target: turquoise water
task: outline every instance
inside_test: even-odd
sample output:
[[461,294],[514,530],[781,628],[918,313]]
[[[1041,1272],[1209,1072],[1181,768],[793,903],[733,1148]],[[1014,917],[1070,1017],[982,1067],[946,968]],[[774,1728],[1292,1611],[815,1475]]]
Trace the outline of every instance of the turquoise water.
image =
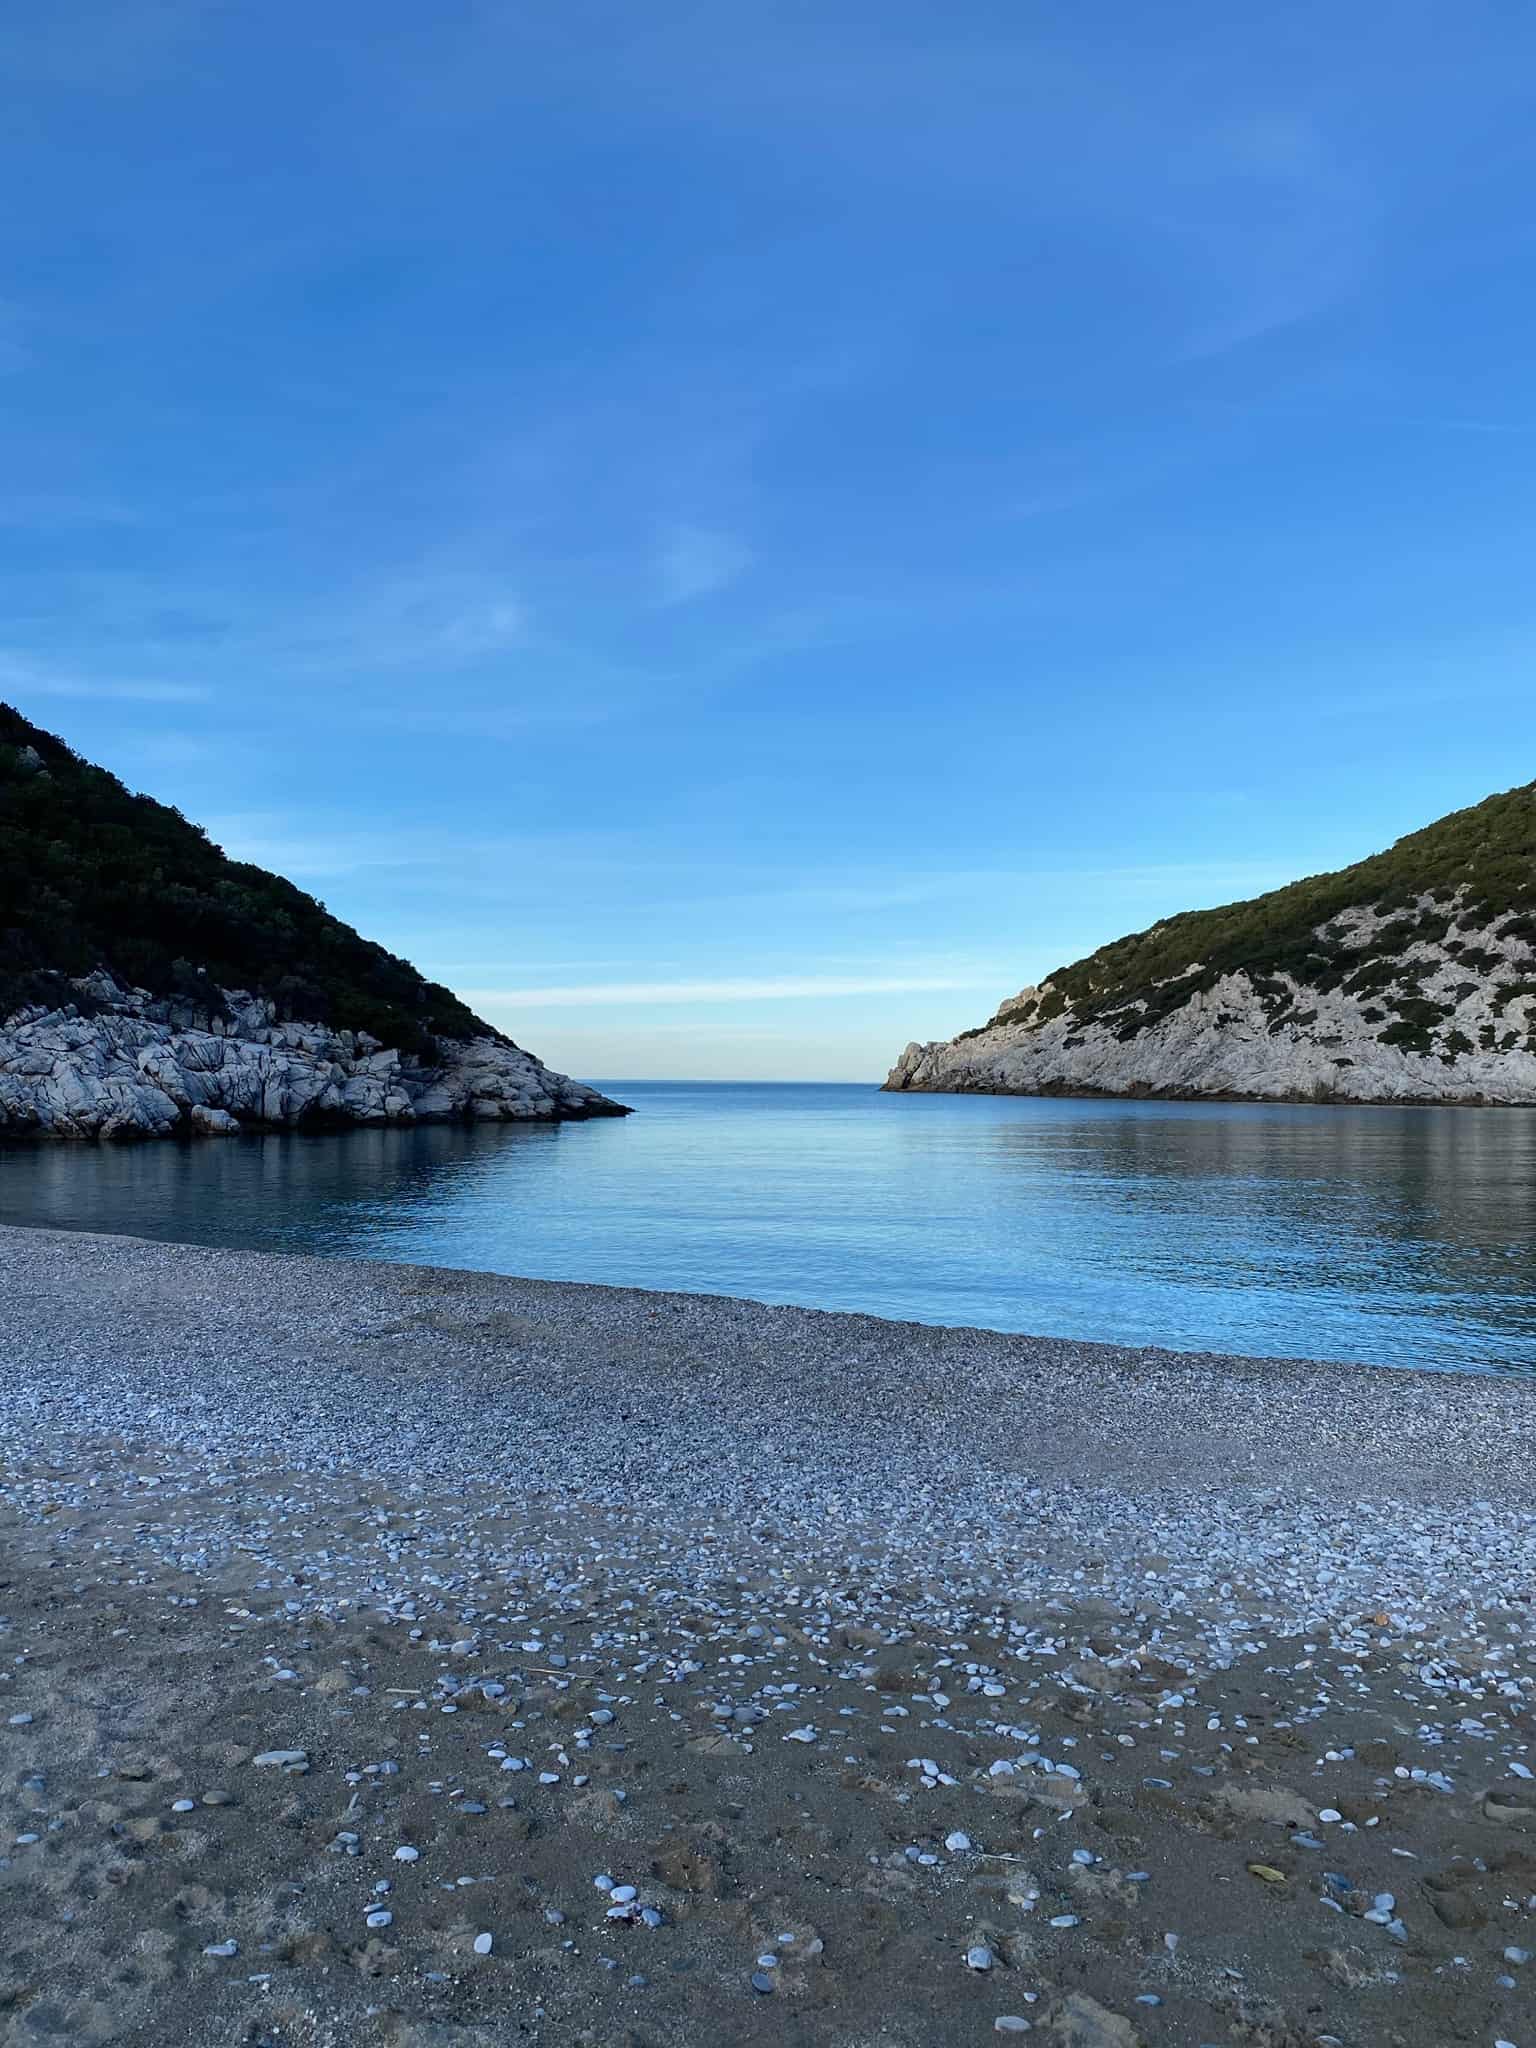
[[0,1220],[129,1233],[192,1242],[424,1262],[545,1277],[725,1293],[932,1322],[968,1323],[1130,1343],[1485,1371],[1536,1373],[1536,1111],[1388,1110],[883,1095],[867,1087],[601,1082],[638,1109],[633,1118],[553,1127],[375,1131],[116,1148],[18,1147],[0,1150]]

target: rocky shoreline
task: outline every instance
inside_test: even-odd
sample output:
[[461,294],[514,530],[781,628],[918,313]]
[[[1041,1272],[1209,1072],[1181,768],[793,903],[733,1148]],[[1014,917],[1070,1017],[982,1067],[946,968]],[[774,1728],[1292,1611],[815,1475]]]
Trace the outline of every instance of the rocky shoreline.
[[1128,980],[1111,999],[1094,977],[1111,975],[1112,956],[1157,938],[1181,920],[1123,942],[1008,999],[986,1025],[944,1041],[907,1044],[883,1084],[891,1092],[954,1092],[1367,1105],[1534,1106],[1536,1097],[1536,936],[1520,918],[1493,927],[1464,904],[1464,890],[1447,906],[1425,896],[1396,918],[1359,904],[1311,931],[1307,966],[1218,973],[1197,959],[1170,979]]
[[383,1044],[368,1034],[282,1019],[273,1003],[244,991],[214,990],[206,1001],[155,998],[146,990],[125,989],[100,972],[74,984],[77,1001],[58,1009],[26,1008],[0,1022],[0,1136],[106,1139],[230,1136],[242,1130],[455,1121],[552,1121],[629,1113],[599,1092],[553,1071],[510,1042],[494,1036],[440,1041],[437,1059],[424,1060]]
[[1208,1087],[1191,1084],[1161,1085],[1142,1079],[1117,1087],[1051,1078],[1035,1083],[1003,1080],[995,1069],[967,1063],[941,1064],[932,1056],[947,1054],[952,1042],[910,1043],[881,1086],[883,1092],[901,1093],[982,1094],[1054,1100],[1238,1104],[1301,1108],[1336,1107],[1355,1109],[1536,1109],[1536,1097],[1505,1098],[1477,1093],[1458,1093],[1449,1097],[1422,1093],[1347,1094],[1315,1082],[1309,1089]]
[[[1060,1002],[1051,982],[1021,990],[988,1025],[948,1040],[907,1044],[882,1085],[890,1092],[941,1092],[1184,1100],[1236,1100],[1323,1104],[1524,1107],[1536,1106],[1536,1054],[1529,1039],[1536,1016],[1536,991],[1499,1002],[1499,990],[1456,981],[1466,971],[1449,955],[1422,968],[1431,997],[1445,999],[1458,1047],[1451,1054],[1385,1041],[1369,1001],[1343,990],[1324,992],[1285,976],[1279,998],[1244,974],[1230,975],[1144,1026],[1084,1019]],[[1510,1041],[1493,1049],[1493,1034]]]
[[0,1535],[7,1658],[0,1670],[0,2042],[395,2044],[395,2048],[695,2048],[698,2043],[959,2045],[1030,2032],[1053,2048],[1435,2048],[1452,2041],[1531,2048],[1536,1941],[1536,1384],[1131,1351],[678,1296],[7,1229],[0,1232]]

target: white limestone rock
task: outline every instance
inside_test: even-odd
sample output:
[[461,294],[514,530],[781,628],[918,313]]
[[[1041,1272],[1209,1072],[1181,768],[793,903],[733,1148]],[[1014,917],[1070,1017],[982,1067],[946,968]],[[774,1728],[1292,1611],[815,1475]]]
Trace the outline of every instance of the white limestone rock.
[[442,1063],[429,1066],[368,1036],[304,1021],[279,1020],[272,1004],[245,991],[221,991],[225,1015],[125,988],[99,972],[76,983],[81,1006],[24,1009],[0,1021],[0,1132],[91,1138],[229,1135],[243,1128],[360,1123],[386,1125],[426,1121],[543,1120],[626,1113],[598,1092],[557,1073],[507,1041],[490,1036],[441,1043]]
[[[1245,972],[1234,972],[1128,1033],[1123,1010],[1112,1024],[1059,1007],[1051,981],[1021,990],[985,1028],[942,1042],[908,1044],[883,1084],[890,1090],[1388,1103],[1536,1104],[1536,947],[1471,917],[1453,922],[1442,939],[1416,942],[1402,956],[1415,984],[1438,1012],[1427,1051],[1384,1039],[1393,1012],[1379,992],[1312,986],[1292,973],[1263,977],[1262,988]],[[1327,921],[1331,940],[1369,941],[1386,920],[1364,905]],[[1459,947],[1495,964],[1474,969],[1451,949]]]
[[199,1135],[237,1135],[241,1127],[238,1119],[226,1110],[215,1108],[200,1103],[193,1106],[188,1113],[188,1120],[191,1131]]

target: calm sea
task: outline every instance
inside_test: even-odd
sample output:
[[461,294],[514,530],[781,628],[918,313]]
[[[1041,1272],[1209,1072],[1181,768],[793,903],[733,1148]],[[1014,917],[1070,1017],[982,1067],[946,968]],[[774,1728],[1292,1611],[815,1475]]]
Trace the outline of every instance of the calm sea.
[[633,1118],[554,1127],[440,1128],[111,1147],[0,1148],[0,1219],[204,1243],[430,1263],[562,1279],[724,1293],[929,1322],[975,1324],[1129,1343],[1525,1374],[1536,1372],[1536,1112],[1311,1108],[883,1095],[872,1087],[601,1082],[637,1109]]

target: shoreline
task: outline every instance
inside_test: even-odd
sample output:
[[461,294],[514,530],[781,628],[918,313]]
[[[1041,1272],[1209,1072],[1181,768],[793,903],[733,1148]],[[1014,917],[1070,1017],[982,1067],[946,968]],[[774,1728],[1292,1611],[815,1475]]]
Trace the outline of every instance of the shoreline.
[[32,2048],[38,2018],[70,2040],[194,2048],[226,2038],[291,2048],[713,2048],[967,2048],[1027,2030],[1050,2048],[1441,2048],[1448,2039],[1531,2048],[1536,1928],[1536,1381],[1117,1349],[696,1296],[8,1227],[0,1231],[0,1911],[14,1934],[0,1966],[0,2048]]
[[583,1105],[542,1114],[500,1118],[467,1116],[458,1112],[428,1113],[391,1119],[320,1115],[289,1123],[252,1117],[239,1118],[237,1128],[201,1128],[185,1120],[164,1131],[136,1127],[104,1132],[52,1128],[0,1122],[0,1147],[133,1148],[146,1145],[167,1145],[199,1149],[211,1139],[231,1140],[277,1136],[328,1137],[369,1130],[406,1130],[420,1128],[547,1127],[632,1116],[635,1107],[609,1100],[601,1106]]
[[1291,1108],[1348,1109],[1357,1108],[1507,1110],[1536,1110],[1536,1097],[1519,1100],[1503,1100],[1485,1095],[1448,1097],[1410,1096],[1356,1096],[1341,1092],[1260,1094],[1218,1090],[1104,1089],[1082,1086],[1044,1086],[1031,1088],[936,1086],[906,1083],[894,1087],[889,1080],[879,1084],[879,1092],[901,1095],[982,1095],[1013,1099],[1068,1100],[1186,1104],[1219,1103]]
[[[1362,1455],[1370,1456],[1370,1481],[1392,1492],[1423,1483],[1465,1487],[1481,1465],[1480,1483],[1505,1486],[1510,1500],[1536,1500],[1536,1376],[1138,1346],[974,1326],[911,1321],[727,1295],[532,1278],[477,1269],[220,1247],[94,1231],[0,1224],[0,1318],[36,1322],[46,1313],[71,1334],[115,1344],[122,1316],[135,1318],[136,1334],[203,1342],[210,1320],[235,1325],[248,1345],[268,1320],[264,1342],[307,1349],[323,1334],[328,1358],[354,1374],[381,1321],[399,1352],[423,1351],[479,1378],[496,1365],[499,1335],[508,1354],[590,1372],[589,1349],[627,1345],[643,1362],[653,1395],[663,1376],[674,1393],[691,1396],[690,1360],[717,1390],[725,1360],[744,1361],[820,1402],[817,1426],[845,1428],[874,1397],[924,1387],[930,1422],[939,1411],[971,1432],[960,1452],[986,1467],[1144,1484],[1152,1465],[1178,1466],[1184,1481],[1208,1475],[1259,1485],[1294,1479],[1298,1458],[1316,1457],[1309,1483],[1360,1492]],[[309,1303],[331,1297],[331,1326],[306,1314],[296,1332],[286,1295],[302,1283]],[[1156,1403],[1161,1439],[1153,1448],[1134,1407]],[[643,1407],[646,1395],[625,1381],[623,1402]],[[621,1363],[611,1356],[596,1366],[599,1380]],[[825,1376],[805,1384],[812,1358]]]

